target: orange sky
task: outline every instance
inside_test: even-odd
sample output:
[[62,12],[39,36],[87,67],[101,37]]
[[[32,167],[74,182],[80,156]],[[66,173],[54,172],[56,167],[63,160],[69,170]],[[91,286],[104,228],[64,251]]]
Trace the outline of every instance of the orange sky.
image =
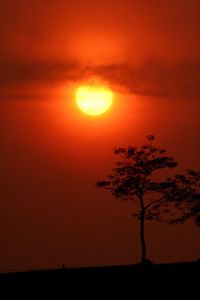
[[[109,193],[96,189],[94,183],[110,172],[114,158],[112,154],[113,147],[144,143],[146,134],[156,133],[158,145],[167,149],[180,163],[180,170],[189,167],[200,168],[199,156],[200,150],[200,123],[199,119],[200,99],[199,15],[200,9],[199,1],[141,1],[118,0],[114,1],[53,1],[20,1],[2,0],[0,6],[0,39],[2,43],[0,51],[0,164],[1,174],[0,235],[1,242],[0,253],[0,269],[16,269],[59,266],[63,263],[69,266],[80,266],[130,263],[139,261],[138,223],[131,218],[132,206],[113,199]],[[156,262],[178,261],[195,259],[199,256],[200,246],[199,230],[190,223],[174,227],[148,222],[147,226],[147,241],[149,252],[149,258]],[[113,107],[105,114],[95,119],[81,113],[75,105],[75,86],[93,77],[98,77],[112,88],[115,94]]]

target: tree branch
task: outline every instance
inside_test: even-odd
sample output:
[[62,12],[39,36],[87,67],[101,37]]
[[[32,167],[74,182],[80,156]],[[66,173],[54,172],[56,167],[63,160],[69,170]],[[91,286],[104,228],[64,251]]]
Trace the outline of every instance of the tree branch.
[[151,202],[143,208],[145,209],[145,210],[150,207],[150,206],[163,200],[164,199],[166,199],[164,198],[168,196],[166,195],[164,195],[164,196],[157,200],[155,200]]

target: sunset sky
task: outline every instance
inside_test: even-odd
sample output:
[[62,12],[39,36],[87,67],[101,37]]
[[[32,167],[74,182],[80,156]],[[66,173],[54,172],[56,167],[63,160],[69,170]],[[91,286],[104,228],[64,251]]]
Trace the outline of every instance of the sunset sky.
[[[131,217],[133,210],[132,203],[124,203],[112,197],[108,192],[95,187],[95,183],[110,173],[115,158],[112,151],[115,146],[142,145],[147,134],[155,134],[157,145],[166,148],[179,162],[178,170],[182,171],[186,168],[200,169],[200,28],[199,24],[200,0],[95,0],[0,0],[0,177],[0,270],[19,270],[29,268],[50,268],[59,267],[63,264],[69,267],[100,265],[127,264],[138,262],[140,257],[138,222]],[[146,229],[148,256],[154,263],[196,260],[200,255],[200,230],[190,222],[183,225],[169,226],[157,223],[147,222]],[[78,86],[94,82],[100,83],[112,90],[114,97],[112,106],[107,112],[99,116],[89,116],[80,111],[75,102],[75,94]]]

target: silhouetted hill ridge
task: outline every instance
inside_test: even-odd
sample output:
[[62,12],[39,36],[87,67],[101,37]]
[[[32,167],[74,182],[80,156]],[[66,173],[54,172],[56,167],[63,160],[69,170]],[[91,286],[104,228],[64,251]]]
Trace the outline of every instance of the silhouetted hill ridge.
[[151,263],[145,264],[121,265],[105,266],[97,266],[83,267],[71,268],[63,267],[59,269],[53,269],[33,270],[21,272],[10,272],[0,273],[0,280],[17,280],[21,278],[26,279],[27,278],[35,279],[40,278],[44,279],[47,277],[56,279],[58,277],[65,279],[82,276],[92,276],[103,275],[105,279],[107,275],[118,276],[119,274],[136,276],[149,276],[150,274],[153,276],[157,276],[170,274],[171,276],[179,274],[182,278],[184,276],[191,275],[200,274],[200,259],[193,262],[186,262],[155,264]]
[[193,299],[192,295],[199,293],[200,261],[192,262],[165,264],[147,264],[143,265],[139,264],[131,265],[108,266],[73,268],[65,268],[46,270],[31,271],[25,272],[0,273],[0,285],[1,291],[5,290],[8,296],[9,294],[13,296],[20,295],[24,294],[27,300],[34,294],[38,297],[38,295],[44,295],[46,300],[48,294],[52,299],[52,295],[55,295],[55,299],[59,299],[64,294],[66,299],[82,298],[82,296],[88,296],[94,299],[111,298],[115,297],[124,299],[128,299],[133,296],[140,295],[145,295],[160,299],[164,299],[168,294],[168,298],[176,294],[180,297],[182,295],[186,298]]

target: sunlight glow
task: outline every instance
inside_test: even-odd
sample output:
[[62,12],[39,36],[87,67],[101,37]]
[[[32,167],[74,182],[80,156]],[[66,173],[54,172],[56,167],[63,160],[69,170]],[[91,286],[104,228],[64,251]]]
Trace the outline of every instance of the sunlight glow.
[[111,107],[113,99],[113,95],[112,91],[107,88],[103,86],[94,86],[90,85],[92,86],[81,86],[77,88],[76,95],[76,103],[80,110],[87,114],[95,116],[95,115],[99,115],[104,113],[105,112]]

